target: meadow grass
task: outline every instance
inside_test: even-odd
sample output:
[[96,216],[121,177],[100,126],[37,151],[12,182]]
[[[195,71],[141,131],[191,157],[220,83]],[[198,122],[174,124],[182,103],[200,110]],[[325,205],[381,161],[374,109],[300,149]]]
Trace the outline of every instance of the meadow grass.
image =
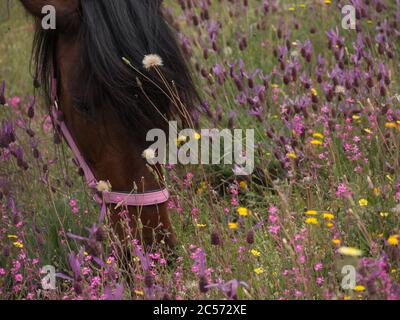
[[[33,23],[16,2],[10,9],[10,18],[0,23],[0,80],[6,80],[8,105],[0,108],[0,117],[14,124],[17,140],[1,149],[0,186],[1,196],[0,245],[0,299],[109,299],[113,298],[142,299],[162,298],[185,299],[398,299],[400,295],[399,203],[400,199],[399,161],[399,34],[393,16],[399,13],[399,6],[389,1],[381,12],[378,1],[372,0],[356,9],[366,13],[358,22],[360,32],[341,29],[341,1],[230,1],[192,2],[192,7],[178,5],[189,1],[169,1],[165,14],[179,28],[181,44],[193,66],[194,76],[203,100],[198,127],[237,128],[254,128],[256,135],[256,171],[249,177],[235,177],[231,166],[180,166],[166,170],[171,191],[175,195],[168,205],[179,243],[175,253],[180,257],[172,264],[167,264],[162,246],[155,245],[151,254],[143,255],[141,246],[133,240],[130,246],[134,255],[128,267],[117,263],[118,241],[105,224],[105,239],[95,240],[86,228],[97,221],[100,209],[92,200],[71,159],[71,153],[67,148],[54,145],[45,106],[36,106],[33,120],[26,115],[34,91],[29,68]],[[40,292],[40,267],[50,264],[65,275],[54,291]],[[341,288],[344,265],[354,266],[357,271],[356,287],[348,290]],[[335,41],[328,47],[327,32],[338,27],[339,35],[330,35]],[[91,243],[72,238],[68,234],[90,237]],[[378,36],[381,32],[387,37],[383,42]],[[26,133],[29,128],[35,136]]]

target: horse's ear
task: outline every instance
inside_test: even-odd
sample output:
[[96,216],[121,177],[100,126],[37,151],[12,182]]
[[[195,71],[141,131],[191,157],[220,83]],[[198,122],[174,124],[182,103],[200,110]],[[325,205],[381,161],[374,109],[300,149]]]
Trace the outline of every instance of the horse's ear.
[[26,9],[29,13],[38,18],[42,18],[46,13],[41,12],[45,6],[53,6],[55,10],[56,14],[57,26],[63,27],[68,25],[74,22],[73,20],[78,18],[80,5],[80,0],[20,0],[22,4]]

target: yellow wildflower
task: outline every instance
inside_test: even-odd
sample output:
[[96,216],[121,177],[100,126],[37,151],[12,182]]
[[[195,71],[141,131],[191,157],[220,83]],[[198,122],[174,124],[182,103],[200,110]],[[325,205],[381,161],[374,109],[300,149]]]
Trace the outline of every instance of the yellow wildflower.
[[292,153],[288,153],[287,156],[291,159],[296,159],[297,157],[297,155],[295,153],[291,152]]
[[368,200],[366,199],[360,199],[359,201],[359,205],[362,207],[369,205],[368,204]]
[[265,272],[263,268],[259,267],[260,268],[255,268],[254,271],[257,275],[261,274]]
[[144,292],[140,290],[136,290],[134,291],[136,295],[138,295],[143,296],[144,294]]
[[304,8],[307,6],[304,4],[300,4],[297,6]]
[[398,235],[391,235],[388,239],[388,241],[387,239],[389,245],[393,246],[397,246],[399,244]]
[[397,124],[396,126],[396,123],[392,122],[387,122],[386,124],[385,122],[385,127],[388,128],[396,128]]
[[237,212],[240,216],[244,217],[248,216],[248,212],[249,213],[247,208],[241,207],[240,206],[237,210]]
[[360,118],[360,116],[358,115],[354,115],[352,116],[353,120],[359,120]]
[[388,174],[389,175],[386,175],[387,180],[390,180],[388,181],[393,182],[393,178]]
[[106,262],[106,264],[111,265],[113,261],[111,258],[108,258]]
[[362,255],[362,251],[356,248],[348,247],[340,247],[338,250],[339,253],[343,255],[355,257],[360,256]]
[[331,213],[325,212],[327,213],[323,213],[323,218],[327,220],[332,220],[334,219],[334,215]]
[[351,300],[351,297],[347,295],[346,296],[345,295],[343,299],[346,300]]
[[248,187],[247,182],[248,181],[243,180],[241,181],[240,181],[239,185],[241,189],[247,189],[247,185]]
[[7,237],[11,239],[11,238],[15,239],[19,238],[15,235],[8,235]]
[[23,243],[21,241],[17,241],[13,243],[14,246],[21,249],[24,247]]
[[320,133],[316,132],[314,134],[313,132],[313,137],[319,139],[324,139],[324,135]]
[[295,11],[295,7],[289,7],[288,10],[291,11]]
[[377,187],[376,186],[373,190],[374,194],[377,196],[381,195],[380,194],[380,189]]
[[236,223],[230,222],[232,223],[228,223],[228,228],[231,229],[237,229],[238,228],[238,224]]
[[206,226],[206,224],[199,224],[198,222],[197,227],[200,228],[205,228]]
[[331,5],[331,0],[325,0],[325,2],[324,0],[325,4],[329,5],[330,3]]
[[329,228],[331,228],[335,225],[333,223],[329,222],[325,225]]
[[323,145],[323,142],[319,140],[314,139],[310,141],[310,144],[315,145]]
[[389,213],[387,212],[380,212],[380,216],[384,218],[388,217]]
[[373,133],[372,132],[369,128],[365,128],[364,131],[369,134]]
[[206,191],[207,183],[204,181],[202,181],[199,185],[198,189],[195,191],[199,194],[204,192],[205,189]]
[[333,244],[338,245],[342,242],[341,241],[340,239],[333,239],[332,242]]
[[279,85],[277,84],[272,84],[272,88],[279,88]]
[[354,291],[359,292],[365,291],[365,287],[362,285],[358,285],[354,287]]
[[200,140],[201,138],[201,136],[197,131],[194,136],[195,140]]
[[261,252],[255,249],[253,249],[249,252],[254,256],[257,257],[261,256]]
[[306,219],[306,224],[310,224],[317,225],[318,223],[318,219],[314,217],[311,217]]
[[185,144],[187,140],[187,136],[181,135],[176,139],[176,142],[177,146],[180,146],[184,144],[184,142]]
[[316,89],[315,88],[311,88],[311,92],[313,96],[318,96],[318,93]]
[[304,213],[307,215],[316,215],[319,213],[315,210],[308,210]]

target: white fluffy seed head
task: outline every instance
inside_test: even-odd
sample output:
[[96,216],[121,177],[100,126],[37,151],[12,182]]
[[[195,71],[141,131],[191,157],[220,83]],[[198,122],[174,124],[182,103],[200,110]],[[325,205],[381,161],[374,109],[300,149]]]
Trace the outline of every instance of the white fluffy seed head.
[[159,55],[155,54],[154,54],[145,55],[145,56],[143,60],[143,64],[144,68],[149,69],[153,68],[154,67],[161,66],[159,67],[163,66],[163,62],[162,58]]
[[149,160],[153,160],[156,156],[155,150],[154,150],[150,148],[145,150],[144,150],[142,154],[142,157],[149,161]]
[[97,191],[102,192],[100,193],[106,192],[110,192],[111,188],[111,185],[109,181],[102,181],[102,180],[98,182],[96,187]]

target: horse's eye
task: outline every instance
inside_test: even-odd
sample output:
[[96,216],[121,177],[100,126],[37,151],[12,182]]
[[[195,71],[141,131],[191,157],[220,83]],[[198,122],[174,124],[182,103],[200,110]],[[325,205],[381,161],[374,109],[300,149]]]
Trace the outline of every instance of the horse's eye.
[[89,107],[87,105],[82,99],[78,98],[73,98],[72,102],[74,107],[80,110],[80,111],[87,112],[89,111]]

